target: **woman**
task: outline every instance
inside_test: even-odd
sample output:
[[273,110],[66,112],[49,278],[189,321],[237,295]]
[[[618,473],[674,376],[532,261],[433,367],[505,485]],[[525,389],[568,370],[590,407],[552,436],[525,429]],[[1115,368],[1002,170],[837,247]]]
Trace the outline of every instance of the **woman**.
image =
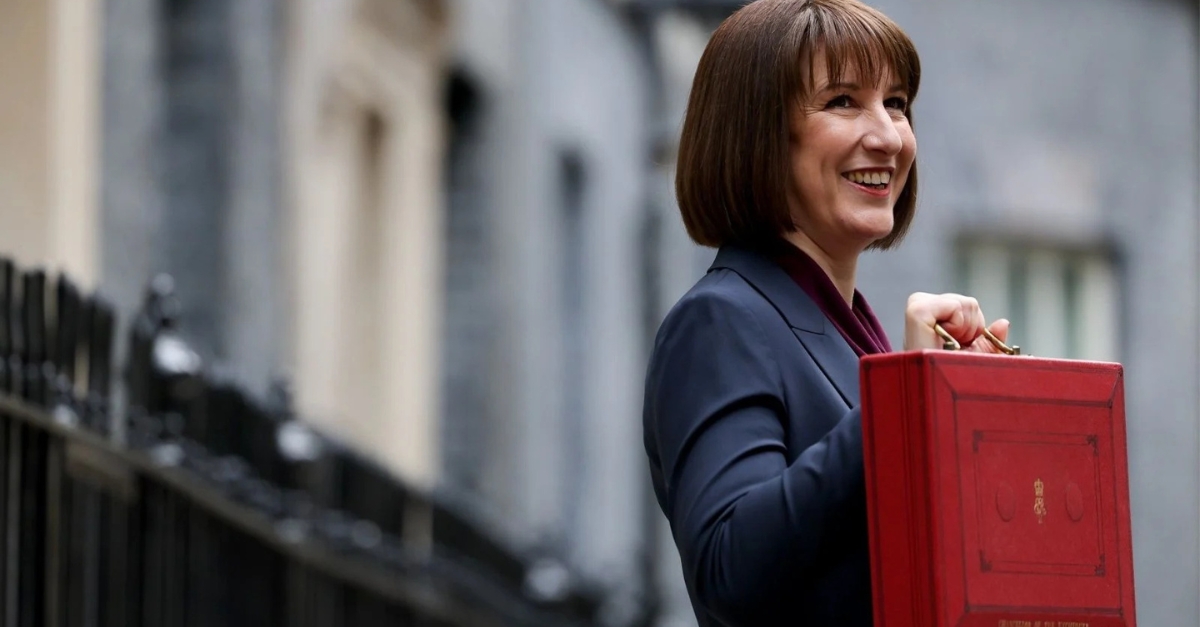
[[[915,142],[910,107],[919,87],[919,58],[910,40],[890,19],[855,0],[758,0],[737,11],[716,30],[699,64],[682,132],[676,186],[686,231],[698,244],[720,248],[708,273],[678,302],[661,325],[647,372],[643,435],[658,501],[670,523],[700,625],[870,627],[872,620],[858,380],[858,357],[892,350],[886,335],[854,283],[858,257],[865,249],[888,249],[900,241],[913,218],[916,196]],[[994,352],[978,302],[960,295],[911,295],[906,307],[904,349],[941,348],[935,322],[969,350]],[[1009,324],[1001,319],[988,329],[1003,341]]]

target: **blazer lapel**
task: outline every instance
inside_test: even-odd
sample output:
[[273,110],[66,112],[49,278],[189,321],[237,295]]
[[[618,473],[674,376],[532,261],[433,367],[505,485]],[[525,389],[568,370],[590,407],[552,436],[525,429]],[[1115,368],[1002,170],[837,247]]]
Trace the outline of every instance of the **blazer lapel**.
[[859,404],[859,359],[853,350],[812,299],[776,264],[760,254],[735,246],[726,246],[721,248],[709,270],[728,269],[742,276],[775,307],[792,328],[794,333],[848,405],[853,408]]
[[826,332],[818,334],[797,330],[795,333],[818,365],[838,390],[848,407],[856,407],[860,402],[859,373],[859,359],[842,336],[832,324],[827,323]]

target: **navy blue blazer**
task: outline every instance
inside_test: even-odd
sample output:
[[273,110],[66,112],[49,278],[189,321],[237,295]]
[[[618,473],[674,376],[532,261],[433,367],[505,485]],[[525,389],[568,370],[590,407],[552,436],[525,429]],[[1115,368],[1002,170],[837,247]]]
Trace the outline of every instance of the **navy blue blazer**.
[[872,615],[859,393],[858,357],[812,299],[776,263],[747,249],[722,247],[707,274],[673,307],[659,328],[647,373],[644,410],[644,441],[658,503],[667,517],[682,560],[684,577],[700,626],[871,627]]

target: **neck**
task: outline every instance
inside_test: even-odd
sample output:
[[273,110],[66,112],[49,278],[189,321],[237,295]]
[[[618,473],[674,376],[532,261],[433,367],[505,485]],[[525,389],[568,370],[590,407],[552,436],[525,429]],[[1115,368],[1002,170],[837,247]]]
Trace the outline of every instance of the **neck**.
[[823,269],[845,301],[852,307],[856,278],[857,255],[835,255],[827,251],[800,230],[785,235],[786,239],[809,256]]

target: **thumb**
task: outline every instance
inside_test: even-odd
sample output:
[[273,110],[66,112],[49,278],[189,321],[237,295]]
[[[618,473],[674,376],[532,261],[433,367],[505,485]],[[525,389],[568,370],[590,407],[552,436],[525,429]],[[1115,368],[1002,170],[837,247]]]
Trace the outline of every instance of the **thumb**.
[[1010,327],[1010,322],[1006,319],[998,319],[989,325],[989,331],[1003,342],[1007,342],[1008,335]]

